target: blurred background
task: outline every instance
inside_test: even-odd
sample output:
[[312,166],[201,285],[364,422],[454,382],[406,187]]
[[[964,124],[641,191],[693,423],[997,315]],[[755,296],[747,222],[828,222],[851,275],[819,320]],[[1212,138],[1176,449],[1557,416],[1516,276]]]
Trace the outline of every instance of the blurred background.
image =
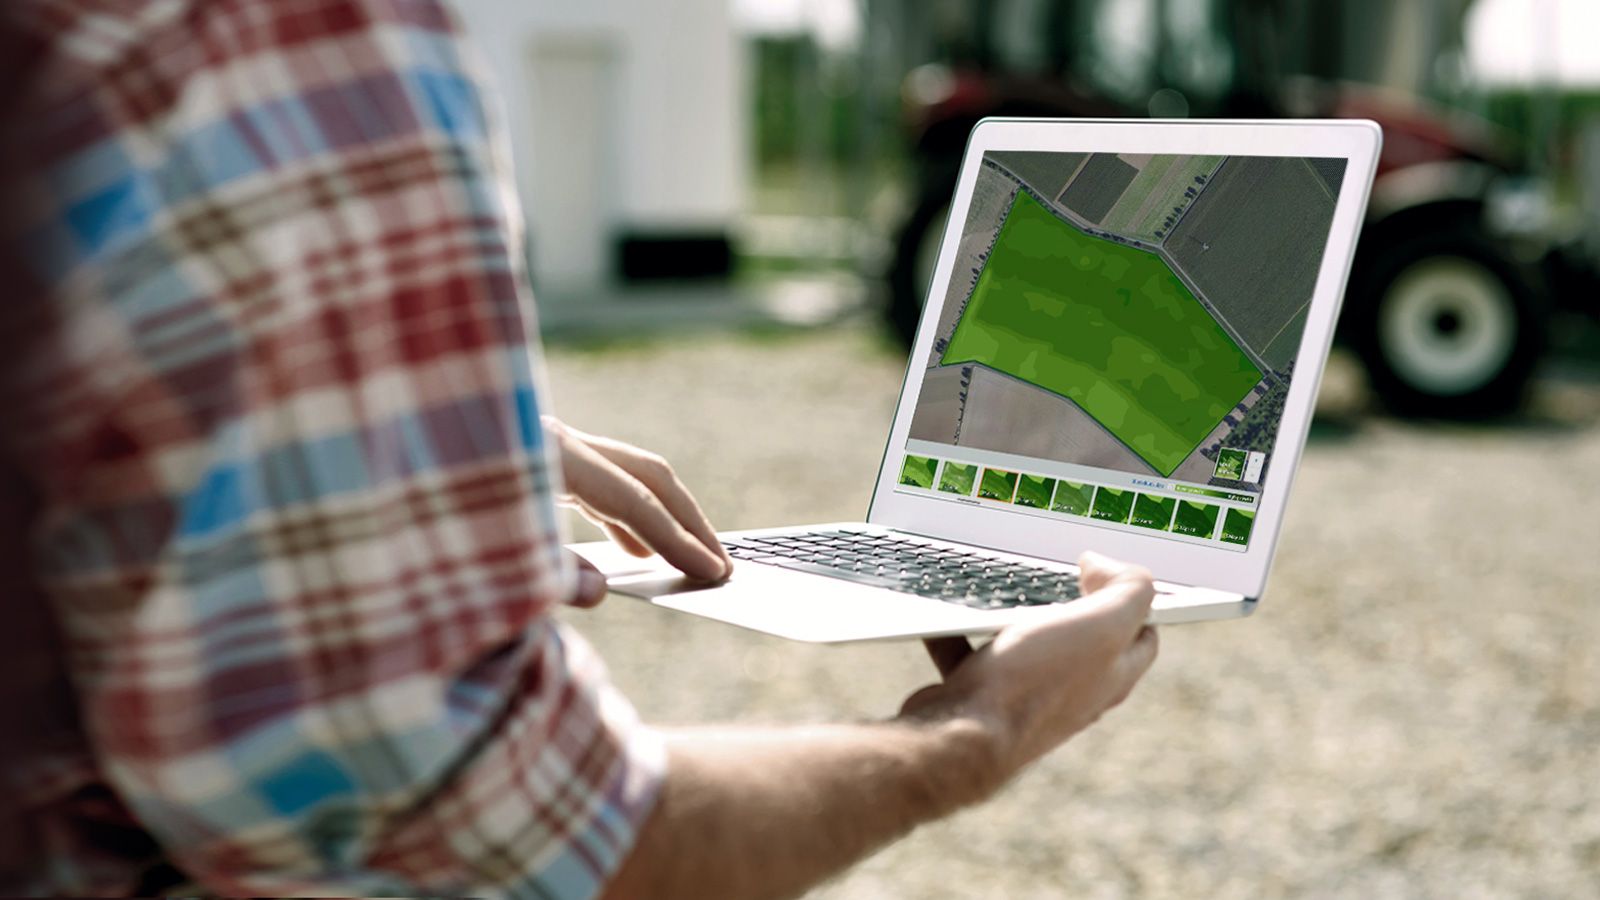
[[[1046,761],[993,803],[922,831],[824,890],[817,897],[1600,897],[1600,452],[1600,4],[1579,0],[646,0],[458,0],[506,103],[556,407],[569,422],[664,452],[721,528],[860,518],[865,512],[967,132],[981,116],[1369,117],[1384,125],[1386,142],[1331,365],[1262,610],[1249,621],[1168,629],[1160,663],[1126,707]],[[934,673],[917,645],[823,648],[796,645],[616,599],[574,619],[651,722],[785,722],[882,717]],[[599,535],[575,519],[576,538]]]
[[967,132],[982,116],[1371,117],[1385,126],[1386,145],[1341,331],[1388,407],[1406,414],[1482,417],[1514,409],[1554,334],[1560,351],[1584,334],[1566,318],[1593,319],[1600,286],[1600,55],[1600,6],[1576,0],[1240,0],[695,0],[663,7],[635,0],[558,4],[468,0],[464,8],[504,95],[530,224],[528,251],[549,335],[651,331],[665,324],[817,323],[851,316],[879,318],[901,342],[913,334]]

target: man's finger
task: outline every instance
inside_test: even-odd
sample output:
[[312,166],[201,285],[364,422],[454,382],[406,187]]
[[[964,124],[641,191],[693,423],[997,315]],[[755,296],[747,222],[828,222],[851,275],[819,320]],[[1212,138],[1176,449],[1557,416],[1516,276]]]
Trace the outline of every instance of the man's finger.
[[1125,662],[1135,681],[1142,676],[1153,664],[1159,653],[1159,634],[1155,626],[1146,624],[1141,627],[1134,640],[1124,654]]
[[573,562],[577,574],[575,595],[570,602],[572,606],[583,608],[593,608],[605,599],[607,592],[607,582],[603,574],[590,562],[572,551],[566,549],[566,553]]
[[1092,580],[1082,579],[1086,592],[1082,598],[1065,608],[1080,617],[1098,620],[1130,642],[1148,618],[1154,595],[1153,583],[1147,571],[1135,566],[1101,567],[1091,561],[1090,565],[1101,577]]
[[637,557],[646,557],[651,555],[654,551],[622,523],[611,521],[595,512],[591,517],[601,529],[605,531],[609,538],[630,554]]
[[1080,584],[1084,593],[1092,593],[1102,588],[1121,572],[1133,568],[1128,564],[1092,551],[1086,551],[1080,555],[1078,562],[1080,569]]
[[974,652],[967,638],[959,636],[924,639],[923,643],[928,653],[942,677],[948,678],[962,662]]
[[615,543],[630,554],[639,557],[646,557],[655,553],[621,523],[615,522],[603,516],[587,504],[579,497],[574,496],[565,502],[579,511],[584,518],[599,528]]
[[1110,705],[1115,706],[1119,705],[1126,699],[1143,676],[1151,667],[1157,656],[1159,645],[1158,633],[1154,626],[1146,625],[1141,627],[1134,640],[1117,661],[1115,669],[1118,686]]
[[725,577],[730,569],[725,559],[708,548],[677,521],[646,486],[582,442],[572,440],[563,445],[563,460],[568,487],[587,506],[604,519],[623,525],[668,562],[693,577],[711,580]]
[[574,431],[577,437],[598,453],[637,479],[657,495],[665,507],[683,527],[698,538],[709,549],[720,556],[731,566],[732,561],[716,536],[715,530],[697,502],[665,460],[658,456],[624,443],[605,438]]

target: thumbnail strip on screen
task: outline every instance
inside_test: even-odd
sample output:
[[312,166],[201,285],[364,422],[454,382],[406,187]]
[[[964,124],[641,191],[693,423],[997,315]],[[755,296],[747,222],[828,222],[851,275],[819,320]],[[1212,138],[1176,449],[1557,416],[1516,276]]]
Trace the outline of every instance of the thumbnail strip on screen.
[[1249,542],[1256,511],[1254,495],[1192,485],[1168,484],[1161,490],[1141,489],[1004,469],[984,464],[909,453],[903,457],[897,489],[932,497],[1002,507],[1044,516],[1076,519],[1138,533],[1159,534],[1190,542],[1244,550]]

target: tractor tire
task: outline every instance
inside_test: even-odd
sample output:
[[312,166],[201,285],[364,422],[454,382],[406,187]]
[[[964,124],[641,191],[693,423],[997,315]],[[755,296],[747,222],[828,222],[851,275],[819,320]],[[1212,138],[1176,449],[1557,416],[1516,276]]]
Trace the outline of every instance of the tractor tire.
[[1376,396],[1389,410],[1404,416],[1467,419],[1500,416],[1521,406],[1528,383],[1547,343],[1548,314],[1544,304],[1515,265],[1484,236],[1468,229],[1414,235],[1381,250],[1355,286],[1345,325],[1351,344],[1363,360]]

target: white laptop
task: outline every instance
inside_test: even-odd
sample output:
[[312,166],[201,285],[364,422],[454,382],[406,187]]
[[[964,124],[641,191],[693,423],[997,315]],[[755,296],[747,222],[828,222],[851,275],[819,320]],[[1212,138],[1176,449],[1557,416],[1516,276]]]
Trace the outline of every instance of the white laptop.
[[866,521],[733,532],[721,536],[737,564],[731,579],[713,586],[683,578],[658,558],[640,560],[605,542],[573,547],[607,574],[611,589],[658,605],[797,640],[833,642],[982,634],[1042,616],[1077,596],[1076,557],[1088,549],[1145,565],[1159,581],[1152,622],[1177,623],[1247,616],[1260,600],[1331,341],[1381,143],[1380,127],[1369,121],[1116,121],[993,119],[980,122],[970,137],[929,293]]

